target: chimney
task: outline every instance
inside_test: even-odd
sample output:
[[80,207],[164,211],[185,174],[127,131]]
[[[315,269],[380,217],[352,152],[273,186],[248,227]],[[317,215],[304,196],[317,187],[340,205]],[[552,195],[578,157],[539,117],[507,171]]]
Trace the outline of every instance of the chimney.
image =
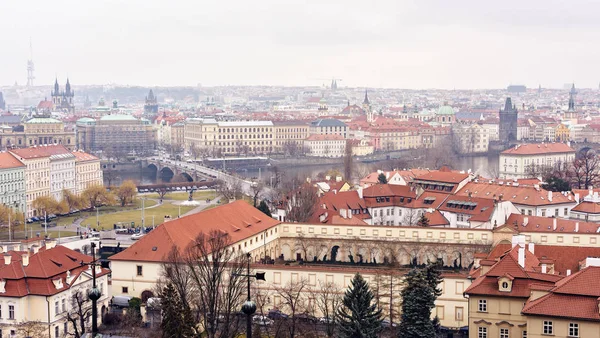
[[518,245],[519,246],[522,248],[526,247],[525,246],[525,236],[523,235],[513,235],[512,240],[512,248],[513,248]]
[[352,219],[352,210],[350,209],[348,209],[347,216],[348,219]]
[[588,195],[591,196],[593,195],[593,186],[589,185],[591,186],[588,186]]
[[336,176],[336,182],[341,182],[342,181],[342,177],[340,176]]
[[337,189],[333,189],[332,192],[333,190],[334,195],[337,194]]
[[332,178],[330,177],[332,176],[328,175],[324,177],[326,178],[325,179],[328,181]]
[[579,193],[575,193],[575,197],[573,198],[575,198],[575,202],[578,203],[579,203],[580,199],[580,197]]
[[535,254],[535,244],[533,242],[529,242],[531,243],[528,243],[528,251],[532,253],[533,254]]
[[4,256],[4,261],[6,266],[7,265],[11,264],[12,256],[9,254],[7,252]]
[[524,217],[523,220],[523,226],[527,226],[528,224],[528,217]]
[[34,245],[31,247],[33,254],[37,254],[39,251],[39,247],[38,245]]
[[339,212],[341,217],[343,218],[347,218],[347,210],[345,209],[340,209],[340,211]]
[[579,232],[579,222],[576,222],[575,225],[575,232]]
[[360,186],[357,190],[358,195],[361,200],[363,197],[363,188],[361,187]]
[[546,272],[547,274],[547,266],[544,262],[541,266],[541,272],[545,274]]
[[45,245],[47,250],[50,249],[54,248],[56,246],[56,242],[55,240],[51,240],[49,239],[45,241]]
[[22,255],[22,265],[25,267],[29,265],[29,255],[30,254],[26,253]]
[[553,230],[556,231],[557,227],[557,219],[555,218],[553,218]]
[[324,213],[320,215],[319,218],[319,219],[321,223],[325,221],[327,217],[327,213]]
[[570,276],[571,275],[571,271],[572,270],[568,269],[566,271],[566,276]]
[[548,201],[552,202],[552,191],[548,191]]
[[518,250],[518,263],[523,269],[525,266],[525,248],[521,247],[519,247]]

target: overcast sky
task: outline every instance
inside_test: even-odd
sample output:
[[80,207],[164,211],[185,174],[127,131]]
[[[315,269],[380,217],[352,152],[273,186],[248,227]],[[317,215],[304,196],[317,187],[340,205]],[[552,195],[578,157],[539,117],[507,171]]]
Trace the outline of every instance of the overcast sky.
[[67,75],[73,84],[188,85],[319,85],[334,76],[344,79],[338,85],[359,87],[432,88],[500,88],[512,83],[531,86],[558,87],[575,80],[577,87],[598,87],[600,56],[600,1],[534,0],[505,1],[350,0],[328,1],[265,0],[139,1],[0,0],[0,84],[26,83],[26,63],[29,53],[29,37],[33,42],[33,57],[36,68],[36,84],[52,84],[56,74],[62,83]]

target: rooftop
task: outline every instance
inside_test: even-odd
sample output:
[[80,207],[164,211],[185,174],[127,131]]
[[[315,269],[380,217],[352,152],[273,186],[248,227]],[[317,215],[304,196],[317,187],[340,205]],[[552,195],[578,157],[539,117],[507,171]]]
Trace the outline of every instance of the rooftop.
[[575,153],[575,150],[566,144],[562,143],[543,143],[539,144],[524,144],[513,147],[502,152],[501,154],[506,155],[535,155],[557,153]]
[[26,121],[25,124],[41,124],[58,123],[62,123],[62,122],[56,119],[48,117],[35,117]]
[[109,115],[105,115],[100,118],[100,121],[135,121],[137,120],[134,116],[122,114],[113,114]]
[[5,152],[0,152],[0,170],[3,169],[12,169],[16,168],[25,167],[25,165],[16,158],[16,157],[9,153]]

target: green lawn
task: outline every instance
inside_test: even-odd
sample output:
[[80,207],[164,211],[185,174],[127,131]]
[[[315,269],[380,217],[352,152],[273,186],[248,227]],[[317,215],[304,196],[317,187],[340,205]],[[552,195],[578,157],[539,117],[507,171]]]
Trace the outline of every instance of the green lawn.
[[[101,229],[112,229],[114,224],[120,222],[135,222],[135,226],[141,226],[141,210],[134,210],[132,211],[126,211],[110,214],[100,215],[98,219]],[[163,205],[153,208],[145,210],[145,226],[152,226],[153,217],[154,215],[154,224],[158,225],[162,223],[165,215],[169,215],[173,218],[178,218],[179,206],[168,203],[164,203]],[[96,216],[94,215],[85,219],[81,224],[83,226],[89,225],[94,228],[96,221]],[[181,206],[181,213],[182,215],[196,207],[193,206]]]
[[[112,213],[116,212],[127,211],[127,210],[131,211],[142,208],[142,200],[138,197],[133,204],[122,207],[120,205],[112,206],[103,206],[99,208],[98,213],[101,215],[108,213]],[[90,212],[80,212],[72,215],[59,217],[55,220],[51,221],[57,223],[57,225],[69,225],[73,223],[76,219],[81,218],[96,217],[96,211],[92,211]],[[154,200],[145,199],[145,208],[150,207],[156,205],[158,202]]]
[[[207,191],[198,191],[194,192],[193,196],[193,200],[199,201],[201,200],[205,200],[208,198],[214,199],[216,196],[216,192],[213,190],[209,190]],[[165,195],[164,200],[171,200],[184,201],[188,200],[189,193],[185,192],[170,192]],[[150,193],[144,196],[155,199],[159,199],[158,193]]]

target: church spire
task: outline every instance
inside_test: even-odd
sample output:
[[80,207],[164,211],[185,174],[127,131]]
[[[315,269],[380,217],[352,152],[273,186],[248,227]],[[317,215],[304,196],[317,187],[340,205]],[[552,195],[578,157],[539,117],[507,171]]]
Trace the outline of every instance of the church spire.
[[59,86],[58,81],[56,76],[55,81],[54,87],[54,91],[53,95],[58,95],[59,91]]
[[71,91],[71,87],[70,82],[68,77],[67,79],[66,86],[65,90],[67,95],[69,95]]
[[575,106],[574,99],[572,91],[569,95],[568,108],[568,112],[575,112]]
[[363,103],[365,105],[369,105],[370,103],[369,99],[368,98],[368,92],[366,88],[365,90],[365,97]]

